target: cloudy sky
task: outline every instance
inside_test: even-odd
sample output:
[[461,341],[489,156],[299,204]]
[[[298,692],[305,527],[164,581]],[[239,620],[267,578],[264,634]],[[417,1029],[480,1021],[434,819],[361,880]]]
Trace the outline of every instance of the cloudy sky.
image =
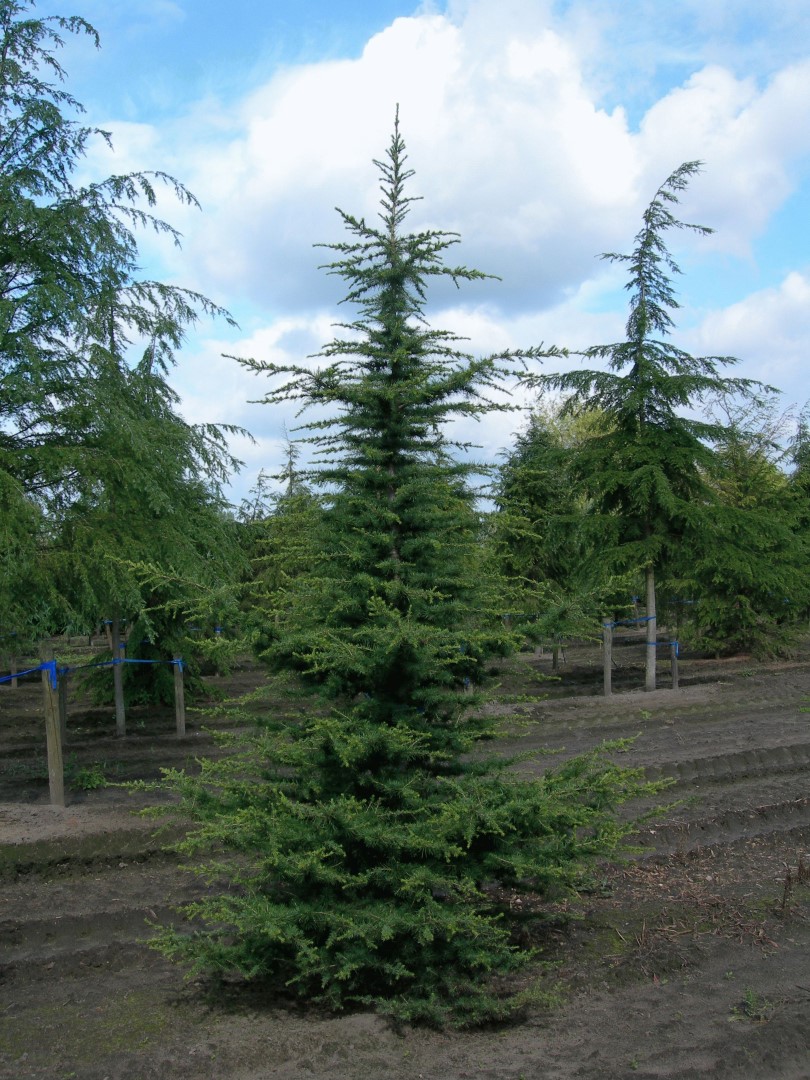
[[[181,252],[144,236],[144,272],[203,292],[232,311],[241,328],[202,324],[181,358],[175,379],[187,418],[242,424],[258,439],[235,447],[247,464],[233,497],[243,495],[261,467],[273,471],[282,463],[282,427],[295,421],[282,408],[248,403],[263,394],[263,383],[221,353],[299,362],[331,338],[331,323],[343,317],[341,282],[317,268],[329,256],[312,245],[343,239],[335,205],[355,214],[374,215],[379,191],[373,160],[386,149],[397,102],[419,202],[411,224],[456,230],[463,238],[453,257],[501,278],[432,297],[430,322],[468,336],[474,353],[549,343],[574,348],[621,339],[626,315],[622,270],[597,259],[602,251],[630,251],[643,209],[670,172],[686,159],[706,164],[681,201],[681,217],[716,229],[711,237],[676,234],[669,239],[680,268],[677,344],[695,353],[739,356],[735,373],[778,385],[787,404],[807,400],[810,326],[810,6],[802,0],[543,0],[266,0],[77,0],[65,7],[41,0],[36,11],[84,15],[101,32],[102,50],[72,39],[61,54],[73,94],[86,104],[88,120],[113,132],[115,153],[94,147],[86,164],[90,174],[157,168],[176,175],[195,191],[202,213],[163,201],[160,212],[185,234]],[[494,457],[520,422],[506,415],[477,432],[485,456]]]

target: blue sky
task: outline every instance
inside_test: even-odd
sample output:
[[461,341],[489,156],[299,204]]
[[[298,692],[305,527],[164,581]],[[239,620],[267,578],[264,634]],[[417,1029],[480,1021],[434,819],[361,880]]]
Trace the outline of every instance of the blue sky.
[[[810,5],[800,0],[672,0],[450,0],[419,5],[391,0],[341,0],[337,3],[235,0],[78,0],[64,8],[41,1],[36,11],[83,15],[101,31],[102,50],[71,40],[62,53],[69,88],[87,107],[89,120],[113,131],[115,154],[96,147],[87,160],[87,176],[134,169],[164,168],[186,182],[203,204],[202,214],[162,202],[161,212],[185,234],[180,254],[148,236],[141,245],[145,272],[202,291],[234,312],[241,330],[206,324],[189,341],[175,376],[188,419],[243,423],[258,439],[235,447],[248,463],[235,495],[249,488],[259,468],[279,467],[282,427],[293,423],[290,411],[246,403],[262,393],[262,384],[221,353],[299,362],[331,337],[341,283],[317,270],[325,255],[311,245],[342,239],[334,205],[359,214],[376,212],[376,174],[370,160],[383,154],[397,102],[420,202],[412,222],[460,231],[462,260],[503,280],[433,297],[433,322],[469,336],[472,352],[552,342],[574,348],[621,338],[625,315],[622,273],[597,260],[603,250],[629,251],[644,207],[670,171],[687,158],[706,161],[680,206],[683,218],[716,228],[709,239],[680,235],[670,238],[682,271],[676,344],[696,353],[739,356],[738,373],[781,386],[785,404],[806,402],[810,345]],[[517,421],[511,416],[476,433],[488,457],[508,443]]]

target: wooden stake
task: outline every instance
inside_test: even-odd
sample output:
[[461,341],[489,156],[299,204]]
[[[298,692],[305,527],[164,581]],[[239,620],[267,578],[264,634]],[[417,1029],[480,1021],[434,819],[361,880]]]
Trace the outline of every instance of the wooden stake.
[[[46,738],[50,799],[51,805],[65,807],[64,780],[64,769],[59,718],[58,691],[54,686],[52,670],[42,670],[42,680],[44,697]],[[40,655],[43,662],[52,662],[54,658],[53,646],[43,641],[41,648]]]
[[671,670],[672,682],[672,689],[675,690],[679,689],[678,647],[678,642],[670,642],[670,649]]
[[67,742],[68,691],[68,675],[64,673],[58,678],[58,709],[60,732],[60,736],[63,747]]
[[612,648],[613,628],[612,623],[603,623],[603,674],[604,696],[611,696],[612,692]]
[[16,689],[18,686],[17,673],[18,669],[17,658],[14,654],[10,658],[10,673],[12,676],[10,684],[12,689]]
[[176,732],[179,739],[186,735],[185,717],[184,690],[184,682],[182,660],[180,656],[174,656],[174,681],[176,716]]

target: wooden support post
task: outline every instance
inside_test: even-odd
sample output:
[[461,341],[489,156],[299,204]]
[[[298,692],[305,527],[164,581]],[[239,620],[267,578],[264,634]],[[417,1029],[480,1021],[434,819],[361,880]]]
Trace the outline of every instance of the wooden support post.
[[670,643],[671,676],[672,678],[672,689],[675,690],[679,689],[678,647],[678,641]]
[[182,658],[178,656],[174,656],[174,678],[176,721],[176,732],[179,739],[186,735],[185,715],[184,690],[184,683]]
[[10,660],[10,673],[12,677],[10,684],[12,689],[16,689],[18,685],[17,675],[18,667],[17,659],[16,655],[11,655]]
[[[126,719],[123,688],[123,665],[119,663],[114,663],[113,670],[116,725],[116,737],[122,737],[126,736]],[[117,614],[111,622],[111,645],[113,662],[123,658],[122,651],[124,647],[120,638],[120,620]]]
[[[54,669],[42,670],[42,679],[44,698],[46,738],[50,799],[51,805],[65,807],[64,780],[64,769],[59,718],[58,697],[58,690],[54,683]],[[40,653],[42,661],[48,663],[54,660],[53,647],[43,641]]]
[[612,692],[612,648],[613,628],[612,623],[607,622],[603,624],[603,674],[604,696],[611,696]]
[[68,691],[68,676],[66,669],[58,678],[58,710],[61,742],[64,748],[67,742]]
[[552,649],[552,671],[557,673],[559,666],[559,653],[560,651],[559,644],[555,642]]

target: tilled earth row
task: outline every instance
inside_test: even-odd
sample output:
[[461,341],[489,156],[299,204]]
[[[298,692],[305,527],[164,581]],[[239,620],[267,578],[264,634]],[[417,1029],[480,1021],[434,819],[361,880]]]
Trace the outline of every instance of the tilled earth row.
[[[548,658],[528,659],[505,670],[503,692],[521,698],[492,708],[503,717],[502,751],[552,750],[563,757],[621,737],[635,740],[620,750],[622,762],[642,766],[653,778],[671,778],[664,814],[639,827],[639,852],[622,866],[606,866],[590,892],[566,907],[571,919],[543,939],[536,979],[551,1001],[512,1027],[470,1033],[398,1032],[371,1013],[335,1017],[287,1007],[238,989],[214,998],[147,947],[151,924],[172,920],[174,907],[199,894],[200,882],[183,872],[142,820],[130,816],[133,797],[114,787],[76,794],[65,811],[50,810],[39,765],[36,689],[0,698],[0,740],[5,768],[0,779],[0,1076],[91,1080],[317,1078],[356,1080],[481,1077],[496,1080],[637,1077],[779,1077],[785,1080],[810,1077],[810,919],[810,662],[759,666],[750,661],[682,661],[682,689],[598,695],[598,655],[584,649],[568,651],[560,682],[547,682]],[[181,765],[214,748],[200,721],[183,744],[172,738],[170,714],[136,717],[126,741],[113,740],[102,715],[77,713],[69,751],[75,768],[101,761],[112,776],[150,775],[158,765]],[[259,678],[249,670],[234,677],[235,689],[245,689]],[[622,681],[638,685],[641,674],[626,668]],[[545,768],[560,758],[544,756],[529,768]],[[515,894],[515,906],[533,902]]]

